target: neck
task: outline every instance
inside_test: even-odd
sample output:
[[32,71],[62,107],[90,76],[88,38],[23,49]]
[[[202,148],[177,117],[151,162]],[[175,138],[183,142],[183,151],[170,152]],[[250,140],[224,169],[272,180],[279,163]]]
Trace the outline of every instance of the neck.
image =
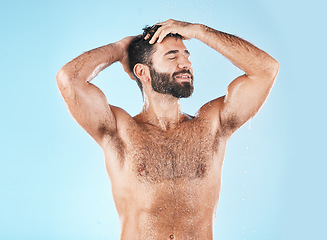
[[175,127],[179,125],[185,119],[185,115],[181,112],[180,103],[179,99],[167,94],[152,93],[151,95],[144,93],[144,103],[142,111],[139,116],[141,121],[144,122],[149,123],[158,127],[163,130],[167,130]]

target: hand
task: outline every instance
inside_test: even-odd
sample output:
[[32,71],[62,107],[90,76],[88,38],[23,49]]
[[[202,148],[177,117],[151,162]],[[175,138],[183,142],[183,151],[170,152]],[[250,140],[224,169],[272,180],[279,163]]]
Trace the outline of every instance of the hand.
[[127,49],[131,42],[136,36],[131,36],[124,38],[117,42],[116,43],[119,47],[121,51],[121,56],[120,60],[119,60],[123,67],[124,71],[128,74],[131,79],[135,80],[134,77],[133,73],[130,70],[129,65],[128,54]]
[[[194,28],[195,24],[170,19],[166,21],[161,23],[157,23],[156,25],[160,25],[160,26],[155,33],[149,42],[150,44],[154,44],[156,41],[159,43],[170,33],[176,34],[176,33],[180,34],[183,38],[184,39],[190,39],[195,37],[196,32]],[[147,35],[144,39],[148,39],[151,36]]]

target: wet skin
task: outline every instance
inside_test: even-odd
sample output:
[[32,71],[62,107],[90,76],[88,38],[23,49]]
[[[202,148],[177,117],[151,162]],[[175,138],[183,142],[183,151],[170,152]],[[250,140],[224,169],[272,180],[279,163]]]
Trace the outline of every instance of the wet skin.
[[[105,152],[107,169],[111,178],[113,194],[117,209],[121,220],[122,230],[121,239],[213,239],[213,233],[214,217],[219,197],[221,178],[221,169],[227,140],[222,132],[214,132],[206,119],[199,117],[192,118],[185,116],[176,128],[164,131],[153,125],[137,121],[139,117],[131,118],[116,139],[119,148],[113,149],[109,147]],[[117,108],[117,115],[127,114]]]

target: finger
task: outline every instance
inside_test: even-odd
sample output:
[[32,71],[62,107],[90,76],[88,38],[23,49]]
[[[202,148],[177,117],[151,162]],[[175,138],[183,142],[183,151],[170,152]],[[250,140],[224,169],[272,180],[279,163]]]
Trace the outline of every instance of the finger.
[[163,28],[161,31],[157,41],[159,43],[163,41],[165,37],[169,34],[176,34],[178,33],[178,29],[174,28],[176,27],[166,26],[168,27]]
[[162,40],[169,32],[167,32],[167,27],[161,26],[161,27],[157,29],[157,30],[153,36],[149,43],[152,44],[156,42],[157,40],[157,42],[161,42]]
[[[153,35],[149,42],[150,44],[154,44],[156,41],[159,35],[162,28],[162,25],[159,25],[159,26],[155,33]],[[157,26],[158,26],[157,24],[152,27]]]
[[171,33],[173,32],[168,29],[166,29],[162,31],[161,32],[158,38],[157,42],[160,43],[161,43],[166,36],[170,33]]
[[158,38],[159,34],[159,28],[152,37],[149,42],[150,44],[154,44]]
[[155,32],[153,33],[152,38],[150,34],[148,38],[148,39],[150,38],[152,39],[148,42],[151,44],[154,44],[158,38],[158,37],[160,34],[160,33],[164,28],[164,23],[158,23],[154,25],[153,24],[152,28]]

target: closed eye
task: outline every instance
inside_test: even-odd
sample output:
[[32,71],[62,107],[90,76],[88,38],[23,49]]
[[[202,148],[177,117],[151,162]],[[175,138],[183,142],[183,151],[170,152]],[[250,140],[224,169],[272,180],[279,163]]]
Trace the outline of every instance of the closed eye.
[[171,57],[167,59],[171,60],[175,60],[177,58],[175,57]]

